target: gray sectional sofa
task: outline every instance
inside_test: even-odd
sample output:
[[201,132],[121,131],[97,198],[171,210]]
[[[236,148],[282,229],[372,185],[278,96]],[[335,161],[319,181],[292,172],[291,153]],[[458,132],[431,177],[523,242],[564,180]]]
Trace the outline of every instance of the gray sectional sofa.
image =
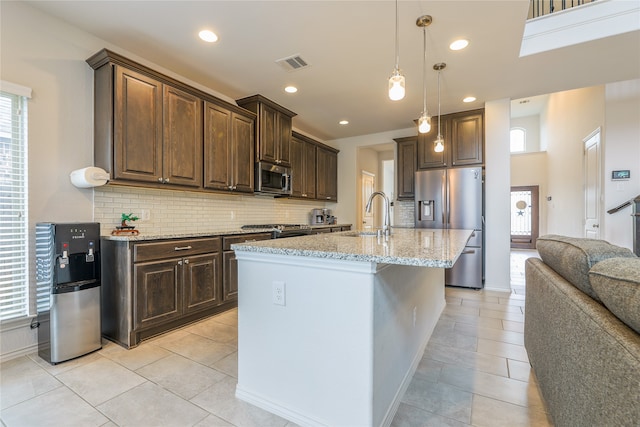
[[553,235],[539,237],[537,245],[541,258],[529,258],[525,264],[526,294],[524,338],[527,352],[548,410],[556,427],[571,426],[581,427],[588,426],[640,426],[640,259],[627,249],[618,247],[601,240],[584,239]]

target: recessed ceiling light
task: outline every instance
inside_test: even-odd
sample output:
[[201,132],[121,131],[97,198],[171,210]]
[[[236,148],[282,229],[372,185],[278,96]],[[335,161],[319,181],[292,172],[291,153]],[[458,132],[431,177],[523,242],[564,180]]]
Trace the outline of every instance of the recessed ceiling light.
[[298,89],[294,86],[288,86],[284,88],[285,92],[290,93],[296,93]]
[[341,125],[345,125],[349,124],[349,121],[347,120],[342,120],[338,123]]
[[216,34],[209,30],[203,30],[199,32],[199,36],[202,40],[213,43],[217,41],[218,40],[218,36]]
[[468,96],[463,99],[463,102],[468,103],[472,102],[476,100],[476,98],[472,96]]
[[449,48],[454,51],[463,49],[467,47],[469,43],[469,41],[465,39],[460,39],[455,41],[450,44]]

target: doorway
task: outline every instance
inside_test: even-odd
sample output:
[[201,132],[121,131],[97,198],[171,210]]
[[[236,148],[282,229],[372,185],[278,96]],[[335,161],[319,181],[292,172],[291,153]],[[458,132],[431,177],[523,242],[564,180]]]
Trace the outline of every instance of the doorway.
[[539,236],[539,209],[538,205],[539,197],[539,186],[513,186],[511,189],[511,231],[510,244],[511,248],[526,249],[535,249],[537,239]]
[[600,239],[600,229],[601,207],[600,201],[601,185],[601,169],[600,128],[598,128],[584,139],[584,182],[585,200],[584,229],[584,237],[595,239]]
[[375,190],[375,174],[362,170],[361,173],[361,206],[359,210],[361,218],[362,229],[369,229],[375,227],[375,216],[377,209],[377,201],[375,201],[370,212],[366,212],[365,208],[370,196]]

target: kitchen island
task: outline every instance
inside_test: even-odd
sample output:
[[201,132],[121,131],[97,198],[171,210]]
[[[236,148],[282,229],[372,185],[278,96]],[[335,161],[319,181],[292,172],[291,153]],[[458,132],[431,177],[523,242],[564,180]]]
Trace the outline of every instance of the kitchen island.
[[467,230],[395,229],[389,238],[354,231],[233,245],[239,264],[238,372],[237,397],[301,425],[352,426],[385,426],[390,424],[413,375],[444,306],[444,269],[453,266],[473,231]]

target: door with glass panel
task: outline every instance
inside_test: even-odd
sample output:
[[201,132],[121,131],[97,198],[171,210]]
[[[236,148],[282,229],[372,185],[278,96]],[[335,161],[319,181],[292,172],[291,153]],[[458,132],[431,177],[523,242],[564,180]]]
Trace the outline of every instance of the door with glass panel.
[[511,201],[510,205],[511,215],[511,248],[535,249],[536,241],[538,237],[539,229],[538,186],[516,186],[511,188]]

